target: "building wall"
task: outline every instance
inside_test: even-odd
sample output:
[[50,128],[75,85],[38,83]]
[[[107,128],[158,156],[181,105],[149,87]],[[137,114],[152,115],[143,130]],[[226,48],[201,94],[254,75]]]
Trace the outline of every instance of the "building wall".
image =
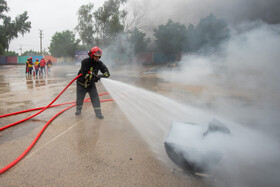
[[[25,64],[27,60],[30,56],[4,56],[0,56],[0,65],[4,65],[19,64]],[[39,62],[43,57],[44,57],[47,62],[50,58],[54,64],[55,63],[58,61],[57,58],[54,57],[50,55],[43,55],[45,56],[39,55],[41,56],[31,56],[33,58],[33,62],[35,62],[38,57]]]

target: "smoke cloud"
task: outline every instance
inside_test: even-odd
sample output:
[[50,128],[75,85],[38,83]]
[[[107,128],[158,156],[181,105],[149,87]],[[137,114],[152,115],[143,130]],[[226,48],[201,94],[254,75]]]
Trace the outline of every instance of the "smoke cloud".
[[218,0],[197,1],[195,0],[177,0],[169,1],[165,0],[159,1],[152,1],[144,0],[140,1],[134,0],[128,0],[126,7],[129,10],[137,10],[138,14],[143,15],[142,23],[141,24],[147,28],[145,29],[150,29],[157,25],[166,23],[168,19],[188,25],[189,23],[197,24],[201,18],[205,17],[212,13],[218,17],[224,19],[228,22],[232,24],[238,24],[242,22],[261,20],[265,22],[274,24],[280,22],[280,13],[279,9],[280,5],[280,1],[276,0],[269,0],[265,1],[259,0],[226,0],[228,1]]
[[[266,131],[271,131],[280,135],[280,128],[279,124],[280,118],[278,115],[280,103],[280,87],[278,83],[280,80],[280,76],[278,72],[280,65],[278,61],[280,57],[278,50],[280,47],[280,36],[279,38],[280,29],[280,25],[269,25],[262,22],[253,23],[239,26],[239,30],[242,28],[250,29],[241,33],[233,32],[230,40],[223,44],[220,51],[208,56],[190,55],[186,55],[182,58],[180,71],[171,72],[169,71],[162,72],[161,77],[166,81],[180,83],[186,85],[203,85],[208,87],[207,91],[203,92],[200,99],[208,99],[211,93],[223,92],[220,88],[227,90],[232,97],[226,98],[216,98],[213,102],[213,107],[225,113],[225,107],[229,111],[227,115],[236,117],[236,120],[241,121],[247,119],[246,123],[259,127]],[[266,124],[264,128],[262,124]]]
[[[278,72],[280,68],[280,50],[280,13],[278,9],[280,2],[275,0],[269,0],[265,2],[258,0],[249,0],[245,2],[240,0],[223,1],[219,0],[209,0],[203,3],[193,0],[185,1],[181,0],[167,1],[141,1],[129,0],[126,8],[137,10],[140,15],[144,15],[141,24],[147,32],[161,24],[165,24],[168,19],[185,24],[197,24],[201,18],[205,17],[212,13],[219,18],[224,19],[230,24],[231,38],[223,43],[218,50],[202,54],[184,54],[179,64],[179,70],[165,70],[160,73],[160,78],[166,82],[175,83],[187,86],[200,86],[204,89],[195,95],[196,105],[202,110],[230,120],[235,123],[227,124],[233,133],[227,141],[214,136],[212,140],[214,146],[218,146],[223,155],[221,163],[209,172],[223,183],[214,185],[219,186],[275,186],[279,185],[280,161],[279,143],[280,139],[280,119],[279,115],[280,107],[280,76]],[[108,90],[116,87],[115,90],[109,90],[112,95],[120,96],[119,90],[131,90],[131,103],[120,100],[115,99],[127,115],[131,122],[158,155],[164,152],[161,147],[169,128],[170,120],[186,120],[205,124],[212,117],[199,115],[190,106],[183,106],[150,93],[136,91],[126,84],[120,89],[120,83],[108,82],[104,80],[105,86]],[[161,103],[169,103],[168,107],[162,107]],[[142,110],[145,106],[149,110]],[[203,145],[200,149],[207,149]],[[143,124],[149,125],[146,128]],[[133,106],[138,109],[133,110]],[[196,137],[188,136],[192,139]]]
[[280,47],[280,25],[270,25],[259,21],[238,25],[235,30],[232,30],[232,38],[223,44],[220,51],[207,56],[197,54],[189,55],[184,55],[180,63],[180,70],[172,71],[162,71],[161,78],[168,82],[182,84],[186,86],[193,85],[200,85],[205,88],[196,98],[200,105],[200,107],[236,122],[240,125],[230,125],[231,130],[233,129],[234,134],[231,140],[226,142],[218,138],[215,140],[223,153],[223,160],[220,167],[211,171],[215,176],[225,181],[221,186],[253,186],[257,184],[261,186],[277,186],[279,179],[280,154],[278,149],[280,140],[280,119],[279,115],[280,107],[280,76],[278,71],[280,67],[279,59],[280,55],[279,51]]

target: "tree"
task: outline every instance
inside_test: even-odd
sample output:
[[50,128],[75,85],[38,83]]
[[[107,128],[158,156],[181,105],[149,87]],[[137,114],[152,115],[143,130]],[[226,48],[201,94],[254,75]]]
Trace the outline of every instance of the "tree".
[[90,3],[86,5],[82,5],[79,9],[77,15],[78,13],[78,24],[75,29],[78,33],[82,42],[82,44],[88,47],[92,46],[94,43],[94,32],[95,34],[94,25],[95,23],[93,17],[94,19],[93,10],[94,4],[92,3]]
[[230,36],[229,31],[227,24],[224,20],[220,19],[218,19],[212,14],[210,14],[210,15],[204,18],[202,18],[196,28],[195,29],[193,25],[189,25],[186,35],[186,41],[184,45],[184,51],[189,52],[197,51],[203,48],[214,48],[218,46],[219,44]]
[[103,6],[99,8],[93,13],[94,4],[90,3],[86,5],[82,5],[79,9],[78,14],[78,24],[75,29],[79,34],[83,45],[89,47],[93,45],[99,45],[105,47],[112,43],[116,35],[124,31],[125,25],[125,20],[127,13],[125,10],[120,10],[122,5],[127,1],[125,0],[108,0],[104,2]]
[[156,27],[154,30],[154,35],[156,39],[155,42],[158,47],[160,51],[168,55],[173,55],[177,53],[182,51],[184,40],[185,42],[185,37],[186,29],[185,25],[181,25],[180,23],[176,23],[169,19],[166,25],[159,25],[157,29]]
[[31,24],[32,23],[28,21],[27,22],[28,18],[26,10],[23,14],[18,15],[15,19],[16,20],[12,20],[11,17],[4,15],[4,12],[8,12],[9,9],[5,0],[0,0],[0,54],[1,56],[4,52],[4,51],[9,49],[9,45],[12,39],[17,38],[19,34],[20,34],[24,35],[26,32],[30,32]]
[[93,47],[91,45],[91,47],[84,45],[78,45],[76,49],[78,51],[87,51]]
[[202,38],[197,31],[194,25],[192,24],[191,23],[188,27],[185,37],[185,40],[183,44],[183,51],[186,52],[193,52],[198,50],[201,46],[203,42],[201,41],[203,40]]
[[23,52],[21,56],[33,56],[38,55],[39,56],[43,54],[38,51],[30,50],[29,51],[25,51],[24,54]]
[[109,45],[113,38],[119,33],[124,31],[125,26],[125,18],[127,14],[128,13],[124,10],[120,10],[120,6],[126,2],[126,0],[108,0],[104,2],[103,6],[98,9],[98,10],[94,12],[94,17],[96,22],[95,26],[96,36],[96,41],[97,45],[101,45],[105,46]]
[[17,55],[19,54],[14,51],[4,51],[4,56],[19,56]]
[[212,14],[211,14],[205,18],[201,19],[198,25],[197,26],[196,30],[203,39],[202,40],[202,44],[206,44],[210,46],[217,46],[220,42],[229,37],[229,29],[228,29],[226,21],[222,20],[223,19],[218,19]]
[[81,40],[75,40],[75,36],[74,33],[68,30],[61,32],[57,32],[52,36],[51,43],[49,49],[50,52],[52,56],[57,57],[74,57],[75,55],[75,51],[80,41]]
[[129,40],[134,47],[134,53],[136,54],[142,52],[144,52],[146,50],[147,46],[150,41],[150,39],[149,38],[145,38],[146,34],[142,32],[140,32],[137,28],[135,29],[134,29],[130,35]]
[[139,14],[139,11],[137,10],[133,10],[133,12],[129,17],[127,16],[125,17],[125,21],[126,25],[125,26],[125,30],[126,32],[130,32],[136,29],[140,30],[143,26],[141,25],[141,21],[144,16],[144,14]]

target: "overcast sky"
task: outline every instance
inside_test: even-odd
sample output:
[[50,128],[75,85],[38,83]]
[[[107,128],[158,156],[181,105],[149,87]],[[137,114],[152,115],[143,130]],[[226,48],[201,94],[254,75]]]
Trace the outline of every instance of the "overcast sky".
[[[248,21],[262,20],[269,23],[280,23],[280,0],[203,0],[205,1],[192,0],[127,0],[125,7],[129,14],[131,15],[135,12],[142,17],[140,26],[141,25],[145,32],[153,32],[153,28],[154,28],[161,24],[165,24],[170,18],[174,21],[187,25],[192,24],[196,25],[200,19],[207,16],[212,13],[217,17],[226,20],[228,23],[233,25]],[[11,10],[7,14],[13,18],[17,15],[27,11],[32,25],[31,32],[24,35],[24,37],[21,36],[10,43],[10,50],[20,53],[19,47],[23,52],[31,49],[37,51],[41,50],[40,49],[39,29],[43,30],[43,49],[48,50],[51,38],[55,33],[67,30],[73,30],[77,24],[77,12],[80,6],[93,2],[94,4],[94,11],[103,5],[105,0],[35,0],[7,0],[8,6]]]
[[21,14],[27,10],[29,18],[28,20],[31,21],[31,25],[32,27],[30,33],[26,33],[23,37],[21,36],[11,41],[9,50],[14,51],[20,54],[20,48],[22,48],[22,52],[30,50],[40,51],[40,47],[39,30],[43,30],[43,50],[46,49],[47,51],[50,44],[51,37],[57,32],[60,32],[66,30],[73,30],[77,24],[77,12],[80,6],[88,3],[93,2],[95,6],[95,10],[99,7],[103,5],[104,0],[65,0],[22,0],[24,1],[16,0],[7,0],[8,8],[9,6],[10,10],[7,14],[14,19],[17,15]]

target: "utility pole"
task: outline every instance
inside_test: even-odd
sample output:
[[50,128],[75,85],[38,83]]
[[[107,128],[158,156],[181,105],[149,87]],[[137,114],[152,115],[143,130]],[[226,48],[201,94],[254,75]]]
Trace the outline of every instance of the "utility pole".
[[42,56],[42,42],[43,34],[43,30],[40,30],[39,28],[40,36],[40,53]]
[[22,45],[21,44],[19,49],[20,51],[20,57],[22,54]]

